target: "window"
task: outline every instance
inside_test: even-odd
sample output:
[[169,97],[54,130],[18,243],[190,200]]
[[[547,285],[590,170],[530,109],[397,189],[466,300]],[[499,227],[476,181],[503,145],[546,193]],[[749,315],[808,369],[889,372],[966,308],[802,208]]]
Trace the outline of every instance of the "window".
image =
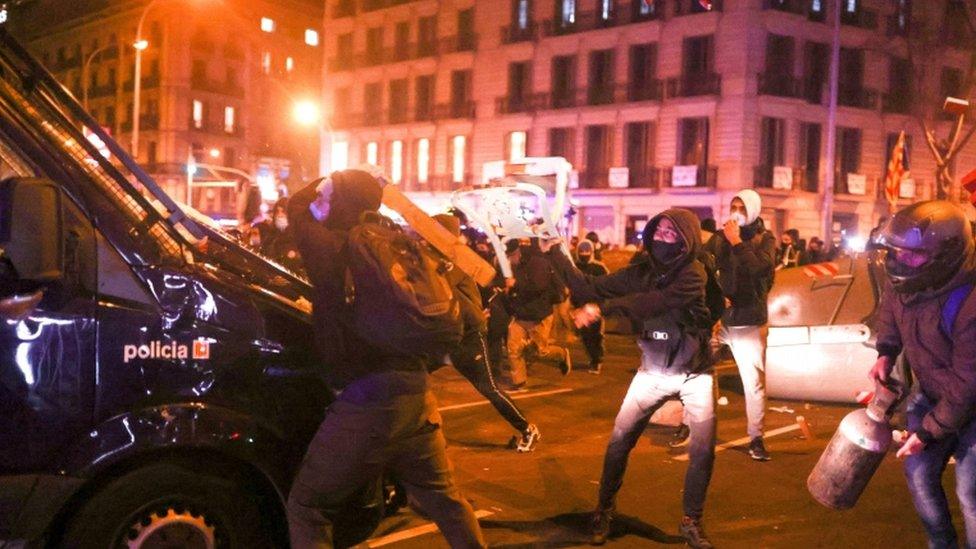
[[373,165],[378,165],[379,163],[378,153],[379,149],[377,142],[367,142],[365,150],[365,159],[366,163]]
[[204,107],[202,101],[198,100],[193,100],[192,105],[192,117],[193,127],[196,129],[202,129],[204,124]]
[[367,62],[371,64],[378,64],[382,62],[383,34],[383,27],[376,27],[367,30],[366,50]]
[[585,128],[585,171],[581,176],[581,186],[585,188],[602,188],[607,187],[607,182],[611,156],[611,130],[609,126],[601,125],[592,125]]
[[552,108],[561,108],[574,106],[575,102],[575,56],[557,56],[552,59]]
[[656,81],[656,72],[657,50],[656,43],[632,45],[629,51],[629,68],[628,93],[630,101],[638,101],[659,99],[660,95]]
[[114,106],[108,106],[105,110],[105,126],[114,131],[114,128],[116,124],[116,111]]
[[712,34],[705,36],[701,36],[685,38],[683,44],[683,75],[686,77],[695,77],[712,72],[714,60],[714,42]]
[[792,77],[794,62],[794,37],[771,34],[767,37],[766,60],[765,68],[766,72],[788,78]]
[[450,155],[451,161],[451,182],[459,184],[464,183],[466,178],[466,136],[458,135],[451,138],[450,145],[451,151]]
[[319,34],[317,30],[311,29],[306,29],[304,37],[306,44],[310,46],[317,47],[319,44]]
[[521,31],[529,30],[528,29],[531,23],[531,9],[530,0],[513,0],[512,7],[512,20],[515,28]]
[[844,13],[852,14],[858,12],[858,4],[859,4],[858,0],[843,0],[843,9]]
[[338,36],[336,47],[336,60],[338,68],[349,68],[352,66],[353,56],[353,33],[346,33]]
[[407,116],[408,83],[407,79],[399,79],[395,80],[391,80],[389,84],[389,95],[388,99],[389,123],[399,123],[406,122]]
[[828,44],[808,42],[805,46],[804,57],[804,70],[803,97],[810,103],[818,104],[822,102],[824,86],[828,79],[828,74],[830,51]]
[[650,122],[632,122],[625,125],[626,146],[626,162],[629,172],[629,187],[650,187],[656,184],[654,165],[654,124]]
[[417,161],[416,170],[416,176],[417,182],[423,184],[427,183],[429,179],[430,165],[431,161],[430,154],[430,140],[426,138],[417,139],[416,146]]
[[269,33],[274,32],[276,26],[274,20],[270,18],[266,17],[262,17],[260,23],[260,27],[263,32]]
[[418,121],[425,121],[431,119],[433,111],[434,87],[434,75],[418,76],[415,80],[415,119]]
[[347,122],[344,118],[349,112],[349,105],[351,104],[352,88],[348,86],[335,89],[333,98],[334,102],[334,113],[333,115],[337,125],[341,126],[345,126]]
[[862,88],[864,73],[864,59],[863,50],[841,48],[840,55],[838,102],[843,105],[852,106],[864,106],[863,92]]
[[147,164],[153,167],[157,164],[158,160],[158,145],[156,141],[149,141],[147,149]]
[[396,24],[395,31],[395,36],[394,55],[397,60],[407,60],[410,56],[410,50],[409,46],[410,34],[410,25],[409,21],[404,21]]
[[770,169],[770,176],[772,167],[784,165],[785,133],[785,121],[779,118],[763,117],[761,123],[759,161],[759,165]]
[[382,122],[382,83],[367,83],[364,88],[365,122],[369,125],[375,125]]
[[612,49],[592,51],[589,55],[588,93],[588,104],[593,105],[601,105],[613,103],[614,97],[614,58]]
[[612,21],[614,13],[613,12],[614,0],[599,0],[598,4],[599,8],[599,18],[601,22],[606,23]]
[[527,133],[524,131],[515,131],[509,133],[506,140],[507,157],[510,162],[515,162],[523,160],[527,155]]
[[191,70],[191,82],[196,85],[205,85],[207,81],[206,63],[202,60],[196,59],[192,61]]
[[508,103],[506,107],[507,112],[521,112],[527,108],[527,98],[530,87],[530,66],[529,62],[509,63],[508,78]]
[[437,40],[436,15],[419,18],[418,31],[418,56],[429,56],[437,53]]
[[294,71],[295,65],[294,58],[290,56],[286,58],[285,67],[286,73],[290,73]]
[[347,169],[349,164],[348,160],[349,154],[349,142],[344,140],[334,141],[331,147],[331,169],[334,171],[339,171]]
[[469,114],[471,83],[471,70],[456,70],[451,72],[451,101],[450,106],[452,118],[466,118]]
[[549,128],[549,145],[548,156],[562,157],[572,163],[575,156],[574,128]]
[[910,29],[912,8],[912,4],[911,0],[895,0],[895,4],[894,33],[903,36],[907,36]]
[[659,6],[659,0],[631,0],[631,9],[632,17],[635,21],[652,19],[658,16],[661,11],[661,6]]
[[575,24],[576,18],[576,0],[557,0],[556,6],[557,10],[556,16],[562,28],[570,27]]
[[457,26],[458,30],[457,41],[457,47],[458,51],[469,51],[474,49],[475,43],[474,21],[473,19],[474,11],[472,7],[464,10],[459,11],[457,15]]
[[801,123],[800,128],[800,135],[798,155],[798,161],[803,179],[802,189],[809,192],[817,192],[819,185],[819,177],[821,153],[821,125],[816,123]]
[[263,74],[270,74],[271,72],[272,62],[271,53],[267,51],[262,53],[261,60],[261,66]]
[[238,84],[237,73],[234,68],[228,67],[225,72],[225,82],[228,88],[237,88]]
[[858,174],[861,166],[861,130],[857,128],[837,127],[837,139],[836,162],[837,170],[836,185],[838,193],[850,193],[856,190],[848,188],[848,174]]
[[403,179],[403,140],[393,140],[390,145],[390,174],[391,182],[395,184],[401,183]]
[[911,79],[912,75],[911,66],[907,59],[897,58],[891,58],[889,66],[889,78],[888,93],[885,98],[883,105],[885,110],[891,112],[907,113],[911,102],[912,92]]
[[708,159],[709,137],[709,119],[704,117],[696,118],[681,118],[678,122],[678,155],[676,160],[679,165],[694,165],[703,166],[707,165]]
[[235,114],[236,116],[235,108],[232,106],[226,106],[224,112],[224,131],[229,134],[235,133],[236,129],[235,122],[236,124]]

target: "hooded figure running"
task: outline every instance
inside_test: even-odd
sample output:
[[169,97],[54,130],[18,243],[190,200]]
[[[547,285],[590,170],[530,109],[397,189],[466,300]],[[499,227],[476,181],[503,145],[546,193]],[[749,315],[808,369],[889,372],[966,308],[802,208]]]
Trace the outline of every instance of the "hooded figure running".
[[606,541],[615,509],[615,500],[622,483],[629,455],[654,412],[668,400],[677,397],[682,401],[690,430],[689,466],[685,478],[683,505],[684,516],[678,530],[691,547],[712,548],[701,526],[704,502],[713,467],[715,430],[713,382],[707,348],[711,322],[706,302],[707,271],[697,257],[701,242],[699,222],[694,213],[684,209],[669,209],[653,218],[644,229],[643,241],[647,243],[647,252],[641,260],[613,274],[595,277],[582,274],[565,255],[553,252],[554,265],[567,282],[574,300],[588,303],[576,312],[576,325],[588,325],[609,312],[624,313],[643,327],[637,342],[642,354],[640,367],[634,377],[615,420],[611,439],[607,448],[600,485],[599,500],[592,522],[592,543],[601,544]]

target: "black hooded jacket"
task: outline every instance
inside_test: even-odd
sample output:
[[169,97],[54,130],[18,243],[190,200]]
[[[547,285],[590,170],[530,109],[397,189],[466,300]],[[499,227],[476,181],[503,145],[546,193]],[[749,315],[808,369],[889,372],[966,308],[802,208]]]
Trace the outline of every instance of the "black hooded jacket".
[[355,169],[332,173],[333,188],[328,215],[323,222],[317,221],[308,208],[318,197],[316,189],[321,180],[315,180],[293,196],[288,205],[289,223],[294,232],[295,240],[314,290],[313,305],[313,319],[317,342],[326,370],[326,378],[332,389],[339,390],[355,380],[377,372],[389,370],[425,371],[424,360],[414,357],[396,357],[385,355],[359,338],[346,322],[345,279],[347,266],[346,245],[349,230],[358,223],[362,212],[378,210],[381,202],[382,190],[375,178],[364,172]]
[[[582,274],[563,253],[551,252],[554,266],[567,282],[575,302],[597,302],[605,314],[622,313],[642,327],[641,347],[657,366],[684,372],[699,372],[709,368],[707,345],[711,324],[705,298],[707,276],[704,266],[697,258],[701,245],[699,220],[691,211],[679,208],[667,210],[656,216],[648,223],[644,233],[649,241],[661,219],[669,218],[683,238],[684,252],[669,264],[661,264],[648,253],[643,260],[611,274],[595,277]],[[653,340],[655,334],[669,334],[666,340]]]
[[721,321],[727,326],[761,326],[768,322],[767,304],[768,294],[772,286],[776,261],[776,239],[770,232],[765,230],[762,219],[758,218],[751,224],[742,228],[742,243],[732,246],[721,232],[716,233],[717,240],[714,248],[722,293],[732,302],[726,310]]

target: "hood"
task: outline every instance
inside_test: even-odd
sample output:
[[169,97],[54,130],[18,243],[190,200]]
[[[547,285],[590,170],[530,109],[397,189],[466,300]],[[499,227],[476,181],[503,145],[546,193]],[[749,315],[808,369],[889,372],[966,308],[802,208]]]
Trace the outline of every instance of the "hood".
[[[671,208],[657,215],[650,220],[645,227],[642,234],[642,239],[645,243],[645,247],[649,250],[646,243],[650,242],[661,219],[666,218],[673,223],[683,239],[685,252],[680,261],[673,262],[677,266],[682,266],[692,259],[698,256],[702,244],[701,239],[700,222],[696,214],[689,210],[682,208]],[[648,252],[651,261],[657,263]]]
[[584,239],[577,244],[577,256],[592,256],[594,252],[594,247],[592,242],[588,240]]
[[761,211],[761,198],[758,193],[751,189],[744,189],[735,194],[735,198],[739,198],[744,203],[747,215],[746,224],[751,224],[758,219]]
[[347,230],[359,223],[361,215],[365,212],[378,210],[382,200],[382,188],[376,178],[363,170],[345,170],[334,172],[331,176],[333,187],[328,216],[325,220],[325,225],[330,228],[335,229]]

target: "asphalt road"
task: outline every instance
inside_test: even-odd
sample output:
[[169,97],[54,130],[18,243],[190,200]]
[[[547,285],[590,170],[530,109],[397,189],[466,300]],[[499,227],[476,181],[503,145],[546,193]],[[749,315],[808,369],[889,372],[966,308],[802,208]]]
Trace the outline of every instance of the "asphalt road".
[[[636,349],[630,337],[609,336],[607,360],[602,375],[595,376],[579,370],[563,378],[555,368],[539,365],[530,369],[530,393],[520,394],[518,402],[531,421],[539,425],[543,437],[535,452],[520,455],[506,446],[514,432],[462,377],[449,368],[435,374],[451,459],[462,490],[478,512],[489,544],[494,547],[587,547],[587,522],[595,503],[603,455],[615,415],[636,366]],[[774,460],[763,463],[751,461],[743,446],[727,444],[745,437],[745,417],[740,385],[733,366],[719,371],[720,394],[728,399],[728,404],[717,406],[719,450],[706,507],[705,528],[716,547],[879,547],[925,547],[925,539],[909,498],[899,463],[889,454],[854,510],[839,512],[823,508],[808,495],[805,481],[838,423],[853,407],[812,403],[770,401],[767,416],[767,432],[782,431],[766,440]],[[673,428],[652,423],[634,450],[618,501],[618,515],[607,547],[648,547],[656,544],[684,546],[676,533],[681,514],[681,490],[686,463],[681,458],[683,451],[666,446]],[[406,508],[384,521],[367,546],[434,549],[449,546],[429,522]],[[954,514],[959,515],[953,492],[953,467],[945,478]],[[796,416],[804,416],[814,438],[807,439],[797,425]],[[578,365],[585,364],[580,346],[573,346]],[[660,418],[662,423],[674,420],[673,412]]]

